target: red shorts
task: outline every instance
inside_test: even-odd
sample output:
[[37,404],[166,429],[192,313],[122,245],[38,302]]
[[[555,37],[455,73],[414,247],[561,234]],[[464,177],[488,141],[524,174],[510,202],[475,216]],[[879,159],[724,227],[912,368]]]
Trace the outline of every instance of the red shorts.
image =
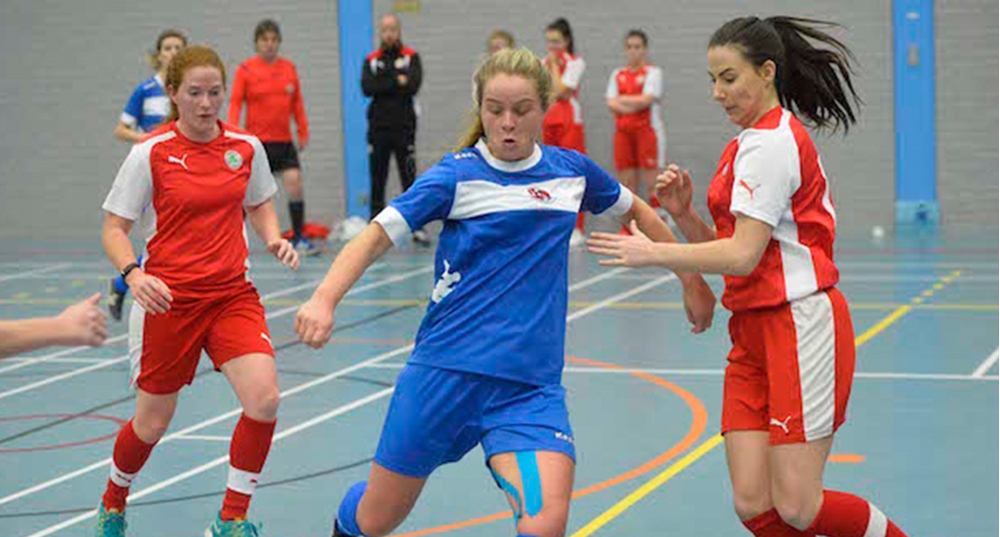
[[567,149],[572,149],[584,154],[586,154],[584,129],[582,124],[547,123],[543,125],[543,144],[548,145],[555,146]]
[[129,323],[129,342],[132,383],[150,394],[173,394],[192,382],[202,351],[206,351],[217,370],[227,361],[252,353],[261,353],[274,356],[264,310],[257,292],[249,283],[245,289],[225,297],[185,302],[175,301],[168,313],[149,315],[137,303],[133,303]]
[[615,166],[617,170],[632,169],[666,169],[666,153],[662,138],[650,125],[645,128],[625,131],[616,131],[614,137],[614,152]]
[[770,431],[771,445],[808,442],[832,435],[844,421],[855,365],[854,334],[846,300],[837,289],[831,288],[774,308],[734,312],[730,322],[730,331],[733,347],[728,357],[729,364],[725,372],[722,433],[737,430],[753,430]]

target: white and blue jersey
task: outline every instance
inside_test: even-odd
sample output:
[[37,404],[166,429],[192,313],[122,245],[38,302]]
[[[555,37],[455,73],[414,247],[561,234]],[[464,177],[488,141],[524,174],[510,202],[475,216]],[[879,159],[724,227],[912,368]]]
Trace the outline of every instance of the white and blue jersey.
[[516,162],[501,161],[493,157],[482,140],[475,147],[447,155],[376,217],[395,245],[401,244],[416,230],[433,220],[444,220],[435,262],[437,279],[426,314],[418,332],[410,363],[480,374],[541,386],[559,384],[564,361],[566,317],[568,302],[568,244],[579,211],[616,216],[624,215],[632,207],[632,194],[586,156],[574,151],[548,146],[536,146],[531,158]]
[[121,115],[120,121],[131,128],[140,130],[144,132],[150,132],[157,126],[164,121],[169,114],[170,108],[170,101],[164,90],[164,84],[160,76],[156,75],[140,84],[132,94]]

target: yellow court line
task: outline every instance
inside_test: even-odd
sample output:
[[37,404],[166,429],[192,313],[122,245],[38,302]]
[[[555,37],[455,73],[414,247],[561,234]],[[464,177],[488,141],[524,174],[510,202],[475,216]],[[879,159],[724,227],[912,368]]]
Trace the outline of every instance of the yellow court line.
[[[570,537],[588,537],[612,520],[623,513],[633,505],[655,490],[703,456],[723,442],[723,435],[715,434],[684,457],[638,488],[580,529],[573,533]],[[897,308],[890,314],[856,338],[855,343],[856,347],[862,345],[913,309],[911,305],[904,305]],[[958,276],[957,271],[951,275],[952,279]],[[943,277],[940,281],[946,281]]]

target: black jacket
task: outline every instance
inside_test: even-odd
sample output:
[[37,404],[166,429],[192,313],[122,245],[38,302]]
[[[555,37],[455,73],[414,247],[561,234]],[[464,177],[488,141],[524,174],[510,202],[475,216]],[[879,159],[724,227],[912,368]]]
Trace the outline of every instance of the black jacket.
[[[414,96],[419,90],[422,80],[422,69],[419,55],[413,49],[403,46],[390,49],[379,49],[368,55],[362,71],[362,88],[365,95],[373,98],[368,110],[369,132],[380,130],[392,130],[412,132],[416,131],[416,116],[414,108]],[[405,75],[408,79],[406,85],[399,85],[397,75]]]

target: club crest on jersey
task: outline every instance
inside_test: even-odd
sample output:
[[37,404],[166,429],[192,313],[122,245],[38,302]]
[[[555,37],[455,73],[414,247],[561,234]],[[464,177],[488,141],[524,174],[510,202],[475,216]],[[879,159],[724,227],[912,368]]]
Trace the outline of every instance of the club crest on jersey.
[[242,166],[243,162],[243,158],[239,152],[231,149],[226,152],[224,156],[225,163],[233,170],[238,170]]
[[541,202],[546,203],[553,201],[553,197],[545,190],[537,187],[533,187],[528,189],[528,193],[535,199]]

